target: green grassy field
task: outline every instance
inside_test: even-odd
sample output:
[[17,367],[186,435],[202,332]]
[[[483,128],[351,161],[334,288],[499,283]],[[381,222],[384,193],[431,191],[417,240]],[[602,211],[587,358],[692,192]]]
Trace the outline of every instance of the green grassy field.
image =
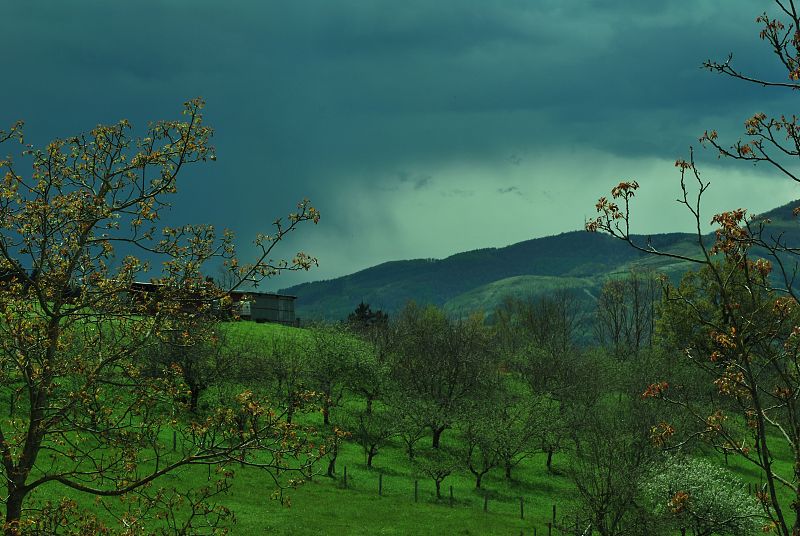
[[[577,492],[564,472],[571,462],[567,453],[555,454],[553,474],[546,471],[544,454],[539,453],[525,460],[515,469],[512,480],[506,480],[498,467],[484,477],[482,490],[476,490],[474,479],[466,469],[455,472],[442,483],[442,499],[436,499],[434,481],[416,474],[399,440],[394,440],[374,457],[372,469],[368,468],[361,447],[353,442],[346,443],[338,454],[336,479],[318,475],[290,493],[290,507],[271,499],[272,485],[266,476],[249,470],[238,471],[232,492],[226,499],[228,505],[238,513],[232,534],[265,533],[287,535],[320,534],[352,535],[385,534],[459,534],[470,535],[547,534],[547,524],[553,520],[553,506],[559,523],[568,523]],[[304,337],[303,331],[280,326],[241,323],[229,325],[232,332],[277,336]],[[759,474],[746,461],[730,456],[727,466],[744,482],[758,484]],[[788,450],[777,441],[778,470],[785,473],[790,469]],[[306,415],[306,423],[321,425],[321,414]],[[720,465],[725,465],[724,457],[709,451],[706,455]],[[442,438],[445,445],[455,440],[455,432],[448,430]],[[427,446],[431,438],[422,438],[420,446]],[[323,461],[317,469],[323,473],[327,463]],[[523,503],[523,519],[520,514],[520,498]],[[419,488],[415,502],[415,480]],[[347,470],[347,487],[344,481],[345,466]],[[784,504],[791,502],[787,493]],[[452,485],[453,501],[449,500]],[[331,416],[336,421],[335,409]]]
[[[557,505],[557,514],[569,506],[572,487],[565,477],[546,475],[543,458],[534,458],[520,468],[512,482],[506,482],[499,471],[486,477],[481,491],[474,490],[474,480],[463,473],[454,474],[443,482],[443,499],[436,500],[433,481],[419,476],[417,503],[414,495],[415,479],[412,469],[398,445],[393,446],[376,456],[371,470],[366,467],[360,448],[355,445],[346,445],[337,462],[337,477],[333,479],[320,475],[290,493],[291,506],[283,506],[277,501],[269,499],[271,489],[268,482],[253,472],[239,474],[229,504],[237,513],[238,521],[233,534],[263,533],[287,535],[316,534],[431,534],[532,534],[535,526],[540,534],[546,534],[546,523],[551,520],[553,503]],[[524,501],[524,519],[520,519],[520,496]],[[483,511],[485,495],[488,499],[487,512]],[[453,489],[452,507],[449,496],[450,485]],[[345,466],[347,470],[347,488],[344,484]],[[382,477],[382,492],[379,496],[379,484]]]
[[[235,476],[231,490],[217,501],[235,511],[236,523],[230,526],[230,534],[325,535],[488,535],[547,534],[547,523],[553,521],[553,507],[559,524],[569,523],[577,491],[564,472],[571,462],[568,454],[559,451],[554,458],[554,473],[546,471],[544,454],[539,453],[528,458],[515,468],[512,480],[505,480],[501,469],[496,468],[484,477],[482,489],[476,491],[474,477],[465,469],[457,470],[442,482],[442,499],[436,499],[433,480],[417,474],[398,438],[381,449],[374,459],[372,468],[368,468],[360,445],[347,441],[340,450],[335,479],[324,476],[328,460],[321,460],[316,467],[318,474],[299,487],[287,491],[283,502],[274,499],[275,484],[269,475],[261,470],[232,465]],[[241,322],[223,325],[229,337],[251,336],[265,340],[275,337],[294,337],[301,342],[307,335],[304,330],[276,325]],[[189,489],[205,485],[209,481],[206,467],[187,467],[161,478],[159,484]],[[731,456],[728,467],[745,482],[757,483],[760,475],[742,460]],[[40,498],[57,499],[66,494],[61,486],[52,485],[37,492]],[[302,423],[322,428],[321,412],[300,415]],[[85,508],[94,509],[94,497],[72,494]],[[456,437],[455,431],[447,430],[442,439],[444,446],[452,445]],[[789,451],[782,446],[775,451],[778,459],[789,460]],[[779,462],[781,471],[788,473],[791,465],[787,462]],[[721,455],[709,453],[708,457],[724,465]],[[418,445],[421,449],[431,444],[427,436]],[[340,408],[332,411],[332,421],[336,422]],[[172,438],[166,435],[162,439],[166,445]]]
[[[290,507],[270,498],[275,487],[268,476],[251,469],[237,469],[233,489],[224,502],[238,514],[232,534],[278,534],[282,535],[329,534],[418,534],[422,535],[459,534],[532,534],[535,526],[538,534],[546,534],[547,522],[552,520],[553,504],[558,516],[570,506],[574,489],[566,477],[546,473],[544,455],[533,456],[517,467],[512,481],[505,480],[500,469],[495,469],[484,478],[482,490],[475,490],[474,478],[467,470],[457,471],[442,483],[442,500],[436,500],[434,482],[423,476],[416,476],[400,441],[394,439],[374,457],[372,469],[367,467],[361,446],[351,442],[344,443],[337,460],[337,474],[335,480],[323,475],[328,461],[320,461],[317,470],[323,473],[288,493]],[[278,337],[307,337],[304,330],[272,324],[238,323],[225,324],[229,336]],[[304,423],[322,426],[321,413],[304,416]],[[442,438],[445,444],[456,435],[449,430]],[[555,470],[567,461],[556,455]],[[520,519],[520,497],[523,498],[524,519]],[[418,445],[424,447],[430,443],[430,438],[423,438]],[[454,489],[452,507],[449,496],[450,486]],[[414,496],[415,480],[418,488],[417,503]],[[331,419],[336,422],[337,412],[334,408]],[[484,496],[488,498],[487,509],[484,513]],[[347,470],[347,488],[344,484],[345,466]],[[379,484],[382,477],[382,492],[379,496]]]

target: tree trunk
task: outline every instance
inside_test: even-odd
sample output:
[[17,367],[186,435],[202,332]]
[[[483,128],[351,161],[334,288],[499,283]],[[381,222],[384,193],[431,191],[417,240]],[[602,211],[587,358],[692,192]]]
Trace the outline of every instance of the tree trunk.
[[196,414],[198,406],[200,390],[198,387],[190,387],[190,396],[189,409],[191,413]]
[[368,468],[372,468],[372,463],[373,457],[377,454],[377,450],[374,446],[370,446],[367,453],[367,466]]
[[334,478],[335,472],[336,456],[332,456],[329,460],[329,461],[327,469],[327,476],[331,478]]
[[329,420],[330,408],[327,402],[322,405],[323,423],[325,426],[329,425]]
[[548,472],[551,473],[553,472],[552,467],[552,459],[554,451],[554,449],[550,447],[547,451],[546,467]]
[[288,398],[287,414],[286,419],[287,424],[292,424],[295,406],[294,405],[294,396],[290,395]]
[[476,489],[481,489],[481,483],[483,475],[483,473],[475,473],[476,479],[476,486],[475,484]]
[[440,446],[440,441],[441,435],[444,430],[444,427],[434,428],[432,426],[432,431],[433,435],[432,440],[432,448],[438,449]]
[[335,471],[335,467],[338,456],[339,444],[339,437],[335,436],[333,444],[329,456],[330,456],[328,465],[327,470],[327,476],[334,479]]
[[[795,494],[795,500],[792,506],[795,514],[795,518],[792,529],[792,536],[800,536],[800,491]],[[796,476],[799,471],[800,473],[800,467],[796,467],[795,472]]]
[[441,481],[439,480],[435,480],[436,490],[436,495],[437,499],[441,499],[440,489]]
[[[13,484],[9,483],[9,495],[6,501],[6,510],[5,527],[4,532],[5,536],[17,536],[20,534],[19,530],[19,526],[21,518],[23,502],[25,495],[24,493],[20,493]],[[10,490],[15,489],[15,491]]]
[[511,471],[512,471],[512,467],[511,462],[507,461],[505,462],[504,463],[504,469],[505,477],[507,480],[511,480],[512,476]]
[[373,396],[369,394],[366,398],[366,408],[365,412],[367,416],[372,414],[373,404]]

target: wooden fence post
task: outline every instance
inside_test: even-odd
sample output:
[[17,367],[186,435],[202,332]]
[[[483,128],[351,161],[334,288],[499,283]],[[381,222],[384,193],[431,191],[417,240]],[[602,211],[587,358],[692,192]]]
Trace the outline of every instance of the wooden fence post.
[[347,466],[344,466],[343,479],[344,487],[347,488]]
[[450,507],[453,507],[454,498],[453,493],[453,486],[451,485],[449,489],[450,495],[449,499],[450,503]]
[[484,500],[483,511],[486,512],[488,511],[488,495],[484,495]]
[[547,525],[548,527],[548,536],[552,536],[552,523],[550,522],[549,521]]
[[418,501],[418,480],[415,480],[414,483],[414,502],[417,503]]
[[520,519],[524,519],[524,498],[522,497],[519,498],[520,512]]
[[379,485],[378,489],[379,493],[379,496],[382,496],[382,489],[383,485],[382,484],[383,476],[381,472],[379,475]]

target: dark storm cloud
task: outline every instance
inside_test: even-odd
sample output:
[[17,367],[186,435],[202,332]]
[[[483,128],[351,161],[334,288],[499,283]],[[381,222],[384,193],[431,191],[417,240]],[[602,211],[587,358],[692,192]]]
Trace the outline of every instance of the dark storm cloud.
[[[217,164],[189,171],[173,216],[178,220],[205,220],[252,235],[307,195],[324,211],[320,228],[308,231],[289,246],[311,248],[324,262],[319,276],[329,277],[392,258],[441,255],[463,248],[502,244],[480,242],[508,232],[510,220],[499,229],[469,228],[475,218],[465,219],[463,232],[449,228],[474,211],[511,213],[504,200],[523,198],[522,191],[547,191],[549,207],[579,198],[574,193],[604,192],[608,183],[627,173],[655,173],[645,161],[668,161],[682,154],[707,127],[738,134],[744,118],[765,107],[780,109],[786,98],[775,92],[767,101],[763,91],[703,72],[699,66],[705,58],[723,59],[733,50],[737,63],[771,75],[753,20],[765,4],[751,0],[632,2],[621,0],[511,0],[497,3],[483,0],[411,0],[406,2],[342,0],[220,2],[191,1],[8,3],[0,27],[4,40],[1,123],[26,118],[30,140],[41,142],[126,116],[141,128],[149,120],[176,116],[182,101],[200,94],[208,100],[207,121],[216,128]],[[579,227],[583,212],[569,220],[564,209],[545,223],[520,219],[520,231],[503,242]]]

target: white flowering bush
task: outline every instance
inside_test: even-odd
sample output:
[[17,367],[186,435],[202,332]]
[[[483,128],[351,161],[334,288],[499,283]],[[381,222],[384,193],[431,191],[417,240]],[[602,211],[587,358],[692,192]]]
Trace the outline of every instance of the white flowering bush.
[[765,512],[755,496],[749,495],[743,483],[727,470],[702,459],[675,456],[654,465],[642,481],[641,496],[655,517],[677,529],[685,529],[688,533],[696,535],[748,536],[759,532],[768,521]]

